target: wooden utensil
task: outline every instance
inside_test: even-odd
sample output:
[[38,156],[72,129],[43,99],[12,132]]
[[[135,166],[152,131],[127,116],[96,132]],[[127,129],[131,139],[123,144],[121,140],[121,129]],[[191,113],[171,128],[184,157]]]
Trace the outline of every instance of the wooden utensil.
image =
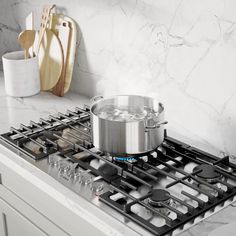
[[55,33],[58,35],[58,27],[63,21],[67,21],[69,23],[70,29],[70,36],[69,38],[67,54],[68,54],[66,64],[65,80],[64,89],[64,94],[68,92],[69,90],[72,78],[74,62],[75,62],[76,45],[77,35],[77,27],[75,21],[70,18],[66,16],[60,14],[56,14],[55,13],[51,14],[51,20],[50,29]]
[[33,12],[32,12],[26,17],[25,22],[25,28],[31,30],[35,29],[34,28],[34,19]]
[[40,27],[38,41],[38,46],[36,52],[40,51],[39,50],[40,45],[43,38],[43,36],[48,25],[50,19],[50,15],[51,11],[56,5],[52,4],[54,5],[45,5],[43,9],[43,14],[42,12]]
[[36,34],[35,30],[25,30],[20,33],[18,37],[18,41],[21,46],[24,50],[24,55],[25,59],[29,58],[29,48],[33,45],[35,38],[35,32]]
[[[25,26],[26,30],[34,30],[34,16],[32,11],[26,18],[25,21]],[[35,40],[32,46],[29,50],[29,53],[30,57],[34,57],[35,55],[34,50],[34,46],[36,42],[36,40]]]
[[64,94],[65,79],[67,66],[68,50],[70,35],[70,27],[69,22],[63,20],[57,29],[58,31],[58,37],[61,43],[63,51],[64,60],[62,72],[60,77],[56,85],[53,89],[52,93],[58,96],[63,96]]
[[38,53],[38,57],[40,74],[41,90],[49,90],[53,88],[55,86],[59,79],[62,71],[63,65],[63,53],[62,49],[61,44],[58,38],[51,30],[47,29],[46,29],[42,39],[41,42]]

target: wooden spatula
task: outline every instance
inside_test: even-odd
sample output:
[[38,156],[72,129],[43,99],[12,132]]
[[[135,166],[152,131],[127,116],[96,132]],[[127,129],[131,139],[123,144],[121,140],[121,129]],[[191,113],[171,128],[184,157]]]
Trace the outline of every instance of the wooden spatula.
[[49,24],[50,16],[50,14],[52,10],[56,5],[52,4],[54,5],[45,5],[43,9],[43,14],[42,12],[40,27],[38,41],[38,46],[36,52],[37,53],[38,53],[40,46],[41,43],[46,29],[48,24]]
[[35,39],[35,35],[36,31],[34,30],[25,30],[20,33],[18,37],[18,41],[21,46],[24,50],[24,55],[25,59],[29,58],[29,49],[33,44]]

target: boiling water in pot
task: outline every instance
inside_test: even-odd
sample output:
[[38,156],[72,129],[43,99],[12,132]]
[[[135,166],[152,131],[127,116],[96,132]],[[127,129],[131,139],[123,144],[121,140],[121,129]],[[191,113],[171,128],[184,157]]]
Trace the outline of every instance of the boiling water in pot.
[[110,105],[103,105],[105,106],[95,108],[94,113],[96,115],[100,118],[112,121],[117,121],[126,122],[139,121],[145,119],[153,119],[156,115],[156,114],[153,109],[149,107],[145,107],[142,109],[138,107],[131,107],[133,106],[126,107],[116,106],[112,104],[108,104]]

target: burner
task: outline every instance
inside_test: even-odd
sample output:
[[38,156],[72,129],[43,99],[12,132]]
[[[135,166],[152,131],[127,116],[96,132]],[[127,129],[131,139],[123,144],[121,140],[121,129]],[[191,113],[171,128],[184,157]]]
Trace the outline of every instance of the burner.
[[217,183],[218,180],[222,178],[221,174],[216,171],[218,169],[215,166],[206,164],[201,164],[201,165],[194,167],[193,172],[201,170],[200,172],[196,174],[196,176],[209,183]]
[[109,178],[107,179],[113,179],[111,178],[117,175],[117,170],[116,168],[111,166],[107,164],[105,164],[101,166],[98,168],[98,170],[102,176]]
[[153,152],[149,152],[147,153],[135,154],[119,155],[119,156],[111,154],[112,153],[106,153],[107,158],[111,160],[114,160],[116,162],[125,162],[134,163],[140,160],[140,159],[146,162],[147,162],[147,154],[151,154]]
[[152,194],[148,199],[149,204],[155,207],[163,207],[161,203],[165,203],[169,204],[170,202],[170,195],[168,191],[161,189],[153,189],[152,192]]
[[128,156],[126,157],[114,157],[114,160],[117,162],[122,162],[126,161],[127,162],[134,163],[138,161],[138,157],[132,156]]

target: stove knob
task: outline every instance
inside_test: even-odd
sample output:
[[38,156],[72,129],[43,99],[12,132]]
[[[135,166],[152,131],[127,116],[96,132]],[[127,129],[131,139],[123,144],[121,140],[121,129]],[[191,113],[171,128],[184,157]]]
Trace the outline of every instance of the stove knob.
[[67,173],[70,179],[74,180],[78,180],[80,182],[81,177],[82,173],[82,171],[80,167],[76,168],[75,167],[71,167],[68,172],[69,173]]
[[81,183],[87,186],[91,186],[91,185],[93,181],[93,177],[85,171],[85,172],[82,173],[81,178]]
[[65,174],[70,170],[70,166],[66,160],[61,160],[60,162],[59,160],[58,168],[59,172],[63,174]]
[[92,176],[89,178],[85,179],[84,184],[90,186],[92,183]]
[[102,192],[104,188],[104,187],[103,183],[99,182],[93,182],[92,185],[92,191],[96,194],[94,195],[99,196]]
[[48,160],[49,165],[54,166],[58,166],[60,160],[60,156],[57,155],[57,153],[52,153],[54,154],[49,155]]

